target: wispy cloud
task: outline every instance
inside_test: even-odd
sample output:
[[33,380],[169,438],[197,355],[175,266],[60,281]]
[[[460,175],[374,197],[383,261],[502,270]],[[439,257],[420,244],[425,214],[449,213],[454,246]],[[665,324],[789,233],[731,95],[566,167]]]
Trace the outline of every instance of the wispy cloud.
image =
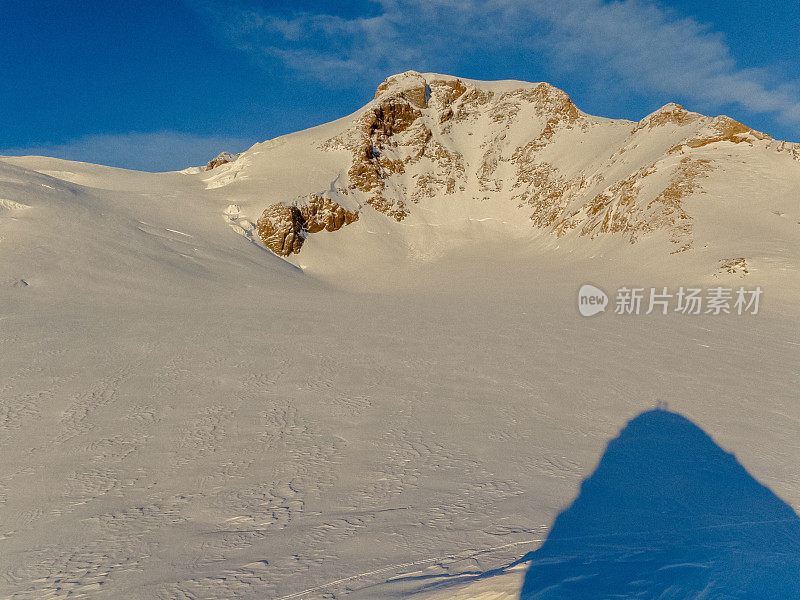
[[409,68],[458,70],[471,58],[484,53],[496,59],[546,61],[548,69],[577,72],[584,77],[608,77],[624,89],[646,95],[680,97],[708,107],[736,106],[755,113],[771,113],[785,123],[800,123],[800,90],[795,86],[771,82],[770,72],[746,68],[737,62],[723,36],[693,18],[678,18],[673,12],[652,0],[558,0],[374,0],[372,16],[348,18],[326,14],[299,13],[286,17],[255,9],[204,10],[202,0],[194,4],[233,45],[261,61],[279,64],[297,74],[336,86],[365,76],[372,79]]
[[215,6],[202,1],[193,3],[194,7],[212,21],[218,32],[238,49],[248,53],[258,62],[278,61],[294,72],[331,84],[373,74],[380,71],[401,69],[405,65],[418,63],[425,59],[422,50],[403,38],[408,26],[408,16],[392,2],[383,2],[381,14],[373,17],[344,18],[327,14],[298,13],[290,17],[273,15],[254,9],[246,9],[218,11]]
[[21,148],[0,148],[0,155],[13,156],[38,155],[126,168],[144,171],[159,171],[178,170],[191,166],[204,164],[223,151],[241,152],[252,145],[256,140],[218,136],[203,136],[167,131],[146,133],[104,134],[86,136],[69,142],[56,144],[44,144]]
[[645,92],[659,92],[686,97],[714,106],[736,104],[749,111],[774,113],[787,122],[800,122],[800,94],[789,86],[770,87],[767,83],[769,75],[766,71],[743,68],[738,65],[722,35],[691,18],[678,19],[655,3],[636,0],[608,3],[597,0],[570,0],[548,9],[532,9],[554,26],[549,38],[558,57],[569,57],[584,68],[599,67],[610,71],[630,89]]

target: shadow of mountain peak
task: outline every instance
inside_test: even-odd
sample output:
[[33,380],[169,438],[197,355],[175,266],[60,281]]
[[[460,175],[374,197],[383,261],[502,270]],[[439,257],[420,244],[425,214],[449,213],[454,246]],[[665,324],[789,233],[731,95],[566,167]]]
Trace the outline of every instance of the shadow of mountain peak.
[[582,484],[580,493],[572,505],[558,516],[543,546],[523,559],[530,562],[521,594],[521,600],[542,599],[599,600],[615,598],[670,599],[800,599],[800,519],[792,508],[748,474],[732,454],[725,452],[701,429],[681,415],[662,409],[643,413],[629,422],[616,438],[610,442],[595,472]]

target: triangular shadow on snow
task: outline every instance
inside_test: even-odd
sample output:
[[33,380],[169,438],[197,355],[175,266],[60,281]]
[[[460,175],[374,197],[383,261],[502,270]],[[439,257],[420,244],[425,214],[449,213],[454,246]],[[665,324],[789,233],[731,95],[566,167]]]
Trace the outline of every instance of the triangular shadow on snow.
[[750,475],[732,454],[725,452],[704,431],[680,414],[658,409],[642,413],[627,423],[617,438],[610,441],[594,473],[582,483],[578,497],[556,519],[542,547],[496,570],[463,572],[443,578],[441,574],[400,577],[392,581],[414,585],[393,596],[426,597],[431,592],[491,578],[521,564],[529,563],[519,600],[800,600],[800,519],[793,509]]
[[583,482],[579,495],[570,507],[558,516],[544,544],[515,563],[530,562],[519,599],[523,600],[598,600],[614,598],[800,600],[800,520],[793,509],[750,475],[732,454],[726,453],[701,429],[679,414],[653,409],[631,420],[615,439],[610,442],[595,472]]

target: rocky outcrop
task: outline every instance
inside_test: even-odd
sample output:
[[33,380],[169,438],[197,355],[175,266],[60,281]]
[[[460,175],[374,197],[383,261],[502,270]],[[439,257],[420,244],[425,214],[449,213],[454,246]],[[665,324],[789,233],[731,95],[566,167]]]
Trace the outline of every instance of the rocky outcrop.
[[236,161],[240,154],[233,154],[226,152],[222,152],[215,158],[207,163],[205,170],[209,171],[221,165]]
[[[363,194],[364,203],[400,222],[409,214],[409,203],[418,203],[422,198],[455,193],[458,178],[463,176],[464,168],[461,154],[438,138],[433,129],[453,116],[452,103],[468,89],[460,80],[427,82],[421,74],[411,71],[387,79],[377,89],[375,99],[350,130],[326,142],[323,147],[329,149],[348,149],[353,157],[348,173],[350,189]],[[386,193],[388,183],[392,184],[393,194]]]
[[693,136],[670,150],[672,152],[679,150],[685,146],[689,148],[700,148],[712,143],[725,141],[734,143],[751,142],[758,140],[772,140],[769,135],[752,129],[741,123],[723,115],[708,120],[710,122]]
[[305,230],[311,234],[323,231],[333,232],[358,220],[358,212],[346,210],[337,203],[330,199],[316,194],[310,194],[299,206],[300,213],[303,220]]
[[333,232],[358,220],[358,212],[346,210],[331,199],[315,194],[310,195],[293,205],[274,204],[266,209],[257,223],[257,230],[259,237],[267,247],[280,257],[298,253],[308,235],[324,231]]
[[562,235],[571,229],[578,229],[580,234],[592,237],[607,233],[625,235],[630,243],[635,243],[641,234],[665,228],[671,232],[671,241],[679,247],[673,252],[680,252],[691,248],[691,218],[682,206],[683,199],[701,189],[700,182],[711,169],[710,161],[683,157],[664,188],[656,187],[656,196],[647,202],[641,202],[641,191],[647,184],[646,179],[660,172],[660,165],[656,163],[640,169],[624,179],[611,186],[554,224],[553,229],[557,234]]
[[305,239],[306,232],[304,231],[302,215],[297,207],[275,204],[266,209],[257,223],[257,230],[259,237],[270,250],[280,256],[287,256],[293,253],[298,253]]
[[[440,194],[449,195],[465,191],[470,177],[463,155],[448,138],[459,128],[468,128],[486,119],[500,131],[495,139],[484,141],[480,146],[486,148],[480,164],[475,169],[480,190],[491,192],[503,190],[504,180],[495,173],[500,163],[515,160],[524,173],[517,183],[544,183],[542,174],[548,168],[537,168],[526,156],[544,147],[560,127],[569,127],[581,120],[582,114],[564,92],[546,83],[515,89],[499,94],[477,88],[457,78],[435,77],[427,78],[413,71],[388,78],[378,88],[375,99],[350,130],[324,144],[325,149],[349,149],[353,157],[348,174],[350,189],[365,194],[364,203],[401,222],[409,213],[411,205]],[[530,143],[510,157],[499,151],[508,130],[514,126],[520,111],[535,115],[542,123],[542,130]],[[386,193],[389,185],[393,194]]]
[[717,262],[719,262],[718,274],[738,275],[744,277],[750,273],[749,266],[745,257],[721,259]]
[[662,127],[669,125],[680,126],[691,124],[704,117],[700,114],[687,111],[679,104],[673,103],[669,103],[655,111],[638,122],[632,133],[636,133],[644,129],[651,130],[655,128]]
[[[395,147],[407,145],[407,140],[399,141],[395,137],[410,129],[422,115],[422,109],[427,107],[427,85],[421,75],[412,72],[388,79],[377,88],[374,106],[362,115],[351,135],[339,142],[353,152],[353,161],[348,173],[350,188],[364,193],[366,203],[400,222],[408,213],[405,201],[401,198],[388,199],[384,194],[386,182],[392,175],[404,174],[406,161],[392,152]],[[423,126],[415,129],[408,138],[429,138],[429,131]]]

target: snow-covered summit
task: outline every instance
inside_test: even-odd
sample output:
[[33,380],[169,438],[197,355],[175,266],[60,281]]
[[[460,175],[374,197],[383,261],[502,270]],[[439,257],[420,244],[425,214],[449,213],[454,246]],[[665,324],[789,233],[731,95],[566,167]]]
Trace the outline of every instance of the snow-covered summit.
[[[330,167],[324,181],[294,186],[300,193],[274,202],[302,208],[309,198],[317,196],[371,220],[385,217],[401,226],[386,225],[402,237],[410,236],[408,244],[428,255],[431,247],[457,243],[465,222],[504,221],[509,239],[544,231],[556,236],[597,238],[608,235],[630,244],[656,232],[670,241],[665,253],[685,251],[695,246],[698,199],[726,176],[722,174],[736,162],[782,164],[792,173],[800,173],[800,146],[775,140],[725,116],[707,117],[671,102],[637,122],[591,116],[578,109],[566,93],[549,84],[514,81],[482,82],[440,74],[409,71],[391,76],[378,86],[374,99],[350,117],[274,141],[268,154],[295,153],[293,172],[320,175],[321,151]],[[274,208],[260,217],[265,244],[279,254],[299,252],[302,244],[284,244],[284,239],[298,224],[271,223]],[[430,233],[422,238],[413,228],[426,228]]]

